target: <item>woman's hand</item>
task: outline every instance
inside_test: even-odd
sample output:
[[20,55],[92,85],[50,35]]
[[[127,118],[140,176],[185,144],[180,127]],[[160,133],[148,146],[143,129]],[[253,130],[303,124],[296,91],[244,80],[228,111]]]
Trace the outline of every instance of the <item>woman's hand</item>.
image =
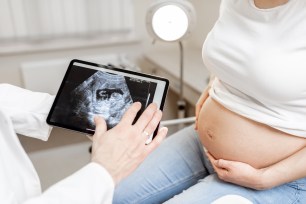
[[100,164],[109,172],[116,184],[135,170],[142,161],[155,149],[156,149],[165,137],[167,133],[167,128],[161,128],[156,136],[151,143],[147,145],[145,144],[149,136],[153,133],[160,121],[162,116],[162,111],[158,110],[156,104],[150,104],[134,125],[132,125],[137,113],[141,107],[141,103],[137,102],[132,105],[125,113],[118,125],[107,131],[104,119],[100,117],[95,117],[96,129],[93,137],[92,154],[92,161]]
[[209,92],[210,86],[208,86],[203,92],[198,100],[196,104],[195,113],[196,118],[195,125],[195,130],[199,129],[198,128],[198,120],[199,114],[204,103],[208,97],[209,96]]
[[214,168],[219,178],[224,181],[236,184],[242,186],[258,190],[262,190],[270,188],[270,187],[266,185],[266,179],[264,178],[265,174],[265,169],[256,169],[249,165],[245,163],[239,162],[220,159],[216,159],[208,152],[206,152],[206,153]]
[[196,118],[195,125],[195,130],[198,130],[198,120],[199,114],[201,110],[204,103],[209,96],[209,91],[215,78],[215,76],[213,75],[211,75],[209,81],[209,82],[207,86],[201,95],[196,104],[195,113]]

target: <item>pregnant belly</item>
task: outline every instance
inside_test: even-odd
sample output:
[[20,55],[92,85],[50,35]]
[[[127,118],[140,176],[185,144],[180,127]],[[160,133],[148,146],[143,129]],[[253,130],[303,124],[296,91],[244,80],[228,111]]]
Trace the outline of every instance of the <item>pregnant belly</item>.
[[202,143],[209,152],[217,159],[224,159],[243,162],[251,165],[256,168],[260,168],[265,167],[284,159],[306,146],[306,139],[287,134],[265,125],[245,118],[234,113],[225,108],[217,102],[209,97],[204,103],[198,118],[199,127],[198,128],[198,132]]

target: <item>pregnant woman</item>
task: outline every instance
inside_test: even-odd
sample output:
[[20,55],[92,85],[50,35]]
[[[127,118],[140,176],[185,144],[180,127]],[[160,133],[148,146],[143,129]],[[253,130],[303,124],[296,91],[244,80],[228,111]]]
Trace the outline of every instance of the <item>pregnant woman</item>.
[[306,203],[306,0],[221,0],[220,16],[212,30],[207,37],[203,47],[203,60],[209,70],[214,76],[209,85],[202,94],[196,107],[196,115],[197,119],[195,127],[186,128],[169,137],[132,175],[121,183],[116,189],[114,197],[114,203],[170,203],[178,204],[191,203],[210,203],[224,196],[235,195],[242,197],[253,203],[265,204],[272,203]]

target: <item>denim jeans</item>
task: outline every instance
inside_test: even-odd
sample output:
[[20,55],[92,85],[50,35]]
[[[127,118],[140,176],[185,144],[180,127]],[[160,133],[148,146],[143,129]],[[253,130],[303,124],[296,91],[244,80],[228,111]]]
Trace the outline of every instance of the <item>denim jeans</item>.
[[203,151],[203,148],[196,132],[192,126],[180,131],[173,135],[168,137],[139,167],[135,172],[125,179],[116,187],[113,202],[115,204],[134,204],[139,203],[150,204],[157,203],[178,204],[208,204],[221,197],[227,195],[238,195],[244,197],[255,204],[291,204],[295,203],[306,204],[306,178],[305,178],[267,190],[259,191],[225,182],[219,179]]

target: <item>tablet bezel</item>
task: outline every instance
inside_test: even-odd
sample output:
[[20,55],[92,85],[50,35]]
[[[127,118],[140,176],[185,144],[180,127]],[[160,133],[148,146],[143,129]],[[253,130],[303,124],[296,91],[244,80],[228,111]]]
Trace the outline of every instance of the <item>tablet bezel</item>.
[[[160,105],[159,110],[163,110],[168,90],[169,86],[169,81],[168,79],[157,76],[152,75],[139,72],[131,71],[131,70],[116,68],[118,67],[108,66],[104,65],[77,59],[73,59],[69,64],[69,65],[57,93],[46,120],[47,124],[58,127],[63,128],[70,130],[80,132],[89,135],[93,135],[94,131],[91,130],[74,127],[64,124],[56,122],[51,121],[51,117],[53,114],[64,87],[66,83],[68,77],[74,65],[74,63],[77,63],[92,66],[98,68],[96,69],[101,68],[112,71],[124,73],[129,74],[135,76],[145,77],[146,78],[160,81],[165,82],[165,86],[162,95],[162,100],[160,101]],[[159,125],[156,129],[153,134],[153,138],[155,137],[158,131]],[[82,68],[86,68],[90,69],[92,68],[84,67]]]

